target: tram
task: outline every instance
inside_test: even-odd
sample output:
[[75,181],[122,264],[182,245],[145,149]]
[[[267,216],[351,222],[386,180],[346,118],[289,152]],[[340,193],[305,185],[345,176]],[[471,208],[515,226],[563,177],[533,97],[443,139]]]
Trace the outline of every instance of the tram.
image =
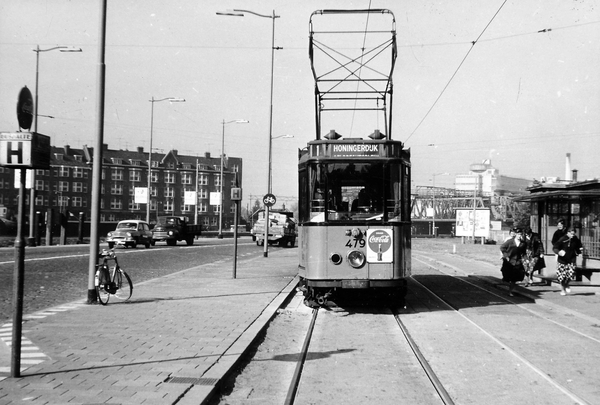
[[[392,38],[383,40],[383,45],[371,45],[365,39],[370,29],[360,30],[349,29],[349,33],[360,31],[364,36],[357,48],[362,55],[370,49],[392,49],[392,57],[384,61],[389,64],[383,81],[379,75],[369,76],[358,72],[382,72],[381,67],[367,69],[364,60],[372,62],[376,57],[363,57],[352,54],[342,59],[338,77],[333,74],[337,70],[328,66],[319,65],[326,73],[320,74],[317,68],[315,47],[321,50],[334,48],[314,38],[319,34],[340,33],[339,24],[335,24],[335,31],[314,30],[313,18],[332,15],[343,17],[374,13],[394,18],[390,10],[320,10],[311,15],[310,52],[315,84],[317,130],[315,139],[299,152],[299,264],[300,288],[304,293],[306,305],[313,307],[326,305],[341,290],[381,290],[402,301],[406,293],[406,280],[411,274],[411,205],[410,195],[411,173],[410,153],[401,142],[391,138],[391,119],[392,73],[396,54],[395,30],[375,30],[375,34],[392,33]],[[343,112],[352,111],[368,111],[383,115],[383,129],[351,136],[345,136],[332,129],[321,137],[322,116],[325,111]],[[344,41],[344,49],[349,51],[351,41]],[[354,68],[349,61],[356,62],[359,66]]]

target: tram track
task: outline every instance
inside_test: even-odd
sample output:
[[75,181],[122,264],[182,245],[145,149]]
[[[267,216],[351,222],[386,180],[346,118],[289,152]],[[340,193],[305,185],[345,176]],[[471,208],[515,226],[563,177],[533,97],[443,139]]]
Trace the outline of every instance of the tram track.
[[[599,350],[600,339],[598,335],[598,320],[594,318],[568,310],[563,312],[564,316],[557,319],[557,312],[560,314],[555,305],[548,308],[547,304],[540,306],[535,306],[535,301],[524,295],[519,299],[510,298],[496,292],[484,278],[460,276],[452,273],[460,270],[448,263],[435,259],[437,265],[433,266],[427,255],[420,255],[412,259],[430,268],[456,280],[471,289],[476,289],[497,299],[527,314],[526,316],[535,318],[537,324],[550,324],[554,327],[561,328],[566,336],[563,340],[569,342],[575,339],[568,335],[575,335],[586,340],[588,344],[584,347],[591,347],[592,352]],[[557,377],[558,372],[549,368],[536,356],[531,356],[530,352],[525,352],[519,347],[514,347],[494,330],[479,321],[483,318],[469,315],[470,311],[437,293],[435,289],[435,285],[431,288],[417,279],[420,277],[413,277],[411,282],[417,284],[430,295],[474,327],[510,355],[567,398],[571,403],[584,404],[590,404],[594,403],[569,386],[569,381]],[[576,323],[570,318],[576,318],[580,322]],[[567,324],[564,320],[569,320],[571,324]],[[443,270],[443,268],[451,269],[451,271]],[[462,275],[468,275],[465,271]]]
[[[373,309],[376,314],[383,315],[388,319],[393,317],[400,332],[396,336],[402,340],[401,345],[407,345],[411,349],[405,351],[397,350],[393,353],[402,364],[409,362],[420,365],[423,376],[422,380],[427,379],[430,383],[430,391],[437,393],[438,400],[433,402],[429,399],[428,403],[437,403],[445,405],[454,405],[454,402],[426,358],[421,352],[416,342],[402,321],[396,308],[391,307],[383,310],[377,307]],[[314,348],[311,352],[311,343],[314,337],[315,326],[319,312],[323,311],[326,315],[331,309],[315,308],[312,313],[310,322],[303,340],[302,350],[299,354],[284,405],[295,405],[299,388],[302,384],[302,378],[307,359],[313,353],[320,352],[323,348]],[[338,381],[331,379],[329,389],[333,392],[337,392],[337,399],[343,403],[352,403],[353,397],[344,398],[344,391],[338,387]],[[403,374],[414,373],[413,368],[407,368],[398,371],[398,378],[403,379]],[[377,342],[363,341],[362,343],[377,346]],[[351,313],[357,309],[343,308],[342,312],[347,311]],[[407,360],[405,355],[410,356],[411,352],[414,356],[414,360]],[[348,327],[345,333],[357,333]],[[348,372],[340,370],[336,375],[344,375]],[[312,386],[303,388],[307,391],[316,389]],[[321,324],[319,328],[327,328],[327,322]],[[365,316],[372,309],[368,307],[364,311]],[[385,331],[386,326],[382,325],[382,333],[390,333]],[[395,402],[395,398],[388,398],[389,403]],[[298,403],[306,403],[307,399],[305,398]]]

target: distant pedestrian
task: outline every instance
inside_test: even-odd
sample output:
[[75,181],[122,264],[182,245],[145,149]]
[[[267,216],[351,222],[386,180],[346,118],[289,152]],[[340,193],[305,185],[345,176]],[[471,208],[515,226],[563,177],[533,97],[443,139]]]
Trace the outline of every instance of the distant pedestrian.
[[502,256],[503,263],[501,269],[504,281],[509,283],[509,295],[513,297],[513,290],[516,283],[521,281],[524,279],[525,271],[523,264],[523,258],[526,253],[526,243],[522,240],[523,236],[522,230],[520,228],[516,228],[511,231],[515,236],[512,238],[505,241],[500,247],[503,257]]
[[570,293],[570,289],[569,284],[571,280],[575,278],[575,274],[576,260],[577,256],[583,252],[583,247],[580,240],[575,234],[575,229],[571,227],[566,228],[566,234],[557,241],[553,246],[553,250],[557,255],[557,278],[561,286],[561,290],[560,294],[564,296]]
[[543,244],[538,234],[533,232],[531,228],[527,227],[525,231],[524,241],[526,245],[526,253],[523,261],[527,280],[526,287],[530,286],[533,282],[533,273],[536,271],[540,272],[545,267],[544,252]]
[[560,218],[557,222],[557,229],[554,233],[551,242],[553,246],[560,238],[566,235],[566,224],[564,219]]

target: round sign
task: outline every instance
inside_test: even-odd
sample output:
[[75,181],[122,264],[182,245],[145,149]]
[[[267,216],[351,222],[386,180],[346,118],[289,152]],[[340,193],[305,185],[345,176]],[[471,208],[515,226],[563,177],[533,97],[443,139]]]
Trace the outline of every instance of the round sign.
[[385,230],[376,230],[370,234],[368,240],[368,244],[371,251],[378,253],[383,253],[390,249],[391,245],[391,235]]
[[272,207],[276,202],[276,198],[273,194],[269,193],[263,197],[263,203],[268,207]]
[[19,124],[19,127],[26,130],[30,130],[33,119],[34,108],[32,95],[29,89],[25,85],[21,90],[18,97],[17,110],[17,116]]

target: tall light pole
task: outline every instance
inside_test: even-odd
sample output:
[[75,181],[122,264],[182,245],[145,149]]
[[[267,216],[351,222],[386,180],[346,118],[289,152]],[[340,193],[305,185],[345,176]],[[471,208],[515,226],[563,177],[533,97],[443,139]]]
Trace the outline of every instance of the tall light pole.
[[182,98],[168,97],[160,99],[156,99],[155,100],[153,96],[150,101],[151,103],[151,122],[150,133],[149,152],[148,163],[147,196],[147,200],[146,221],[149,225],[150,221],[150,205],[151,199],[150,197],[151,185],[152,155],[153,128],[153,119],[154,103],[163,101],[176,102],[185,102],[186,100]]
[[436,215],[435,194],[436,196],[435,183],[435,177],[439,175],[449,175],[449,173],[448,172],[445,172],[441,173],[437,173],[432,175],[433,181],[433,209],[433,230],[432,228],[433,237],[435,238],[437,237],[436,232],[436,222],[435,224]]
[[221,239],[223,238],[222,229],[223,205],[223,199],[224,167],[224,149],[225,129],[225,125],[232,123],[249,123],[249,121],[241,119],[233,120],[226,122],[224,119],[222,122],[222,145],[221,152],[220,175],[220,193],[219,216],[219,227],[218,238]]
[[[61,52],[82,52],[82,48],[76,48],[68,46],[57,46],[45,49],[40,49],[39,45],[32,51],[36,52],[36,65],[35,88],[35,98],[34,107],[35,111],[34,118],[34,132],[38,133],[38,117],[39,113],[38,102],[39,66],[39,56],[41,52],[47,52],[55,50],[59,50]],[[30,201],[29,230],[29,237],[28,246],[35,246],[34,224],[35,212],[35,169],[31,169],[31,178]]]
[[[272,137],[273,111],[273,94],[274,72],[274,50],[283,48],[278,47],[276,48],[274,43],[275,33],[275,19],[280,17],[275,14],[275,10],[272,11],[272,15],[267,15],[261,14],[248,10],[234,9],[233,12],[217,12],[218,15],[237,16],[243,17],[246,13],[252,14],[260,17],[272,19],[272,30],[271,53],[271,67],[270,90],[269,130],[268,157],[268,182],[267,193],[271,194],[272,190],[271,177],[271,159]],[[264,257],[268,257],[268,244],[269,220],[269,207],[265,204],[265,232]]]

